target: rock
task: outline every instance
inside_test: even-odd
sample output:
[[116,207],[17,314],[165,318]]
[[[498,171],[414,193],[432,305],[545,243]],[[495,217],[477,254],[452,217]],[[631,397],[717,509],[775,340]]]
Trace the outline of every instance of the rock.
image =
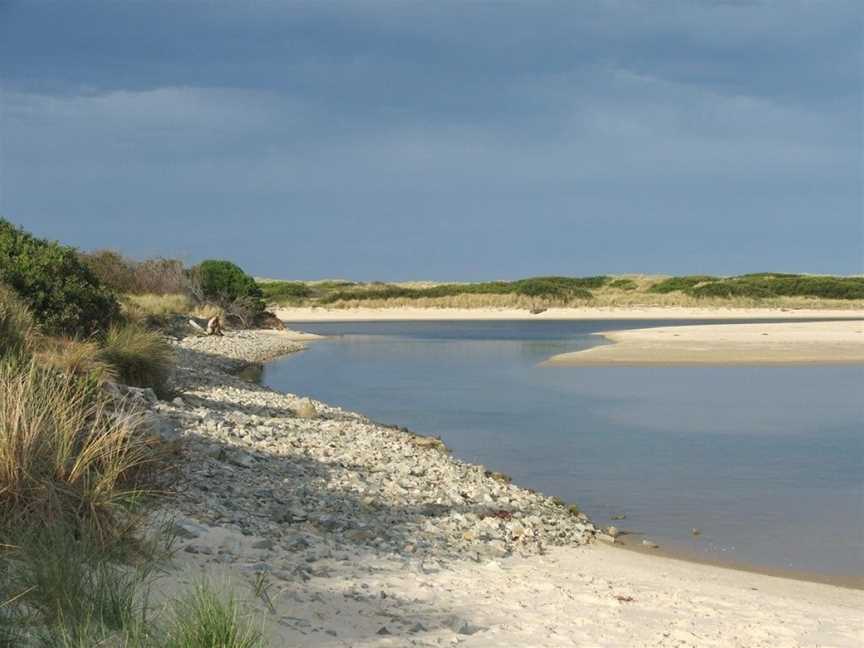
[[207,529],[200,525],[191,521],[181,519],[175,521],[172,530],[175,537],[182,539],[194,539],[198,538],[202,535],[207,533]]
[[378,635],[383,636],[387,636],[392,634],[388,629],[386,626],[382,626],[376,633]]
[[263,539],[255,542],[251,544],[252,549],[261,550],[272,550],[274,546],[273,541],[269,539]]
[[693,528],[692,527],[691,532],[693,536],[697,536],[701,535],[701,530],[697,528]]
[[594,537],[600,541],[614,544],[616,541],[616,537],[612,536],[605,533],[599,533]]
[[608,526],[605,533],[613,538],[617,538],[620,533],[618,528],[614,526]]
[[659,548],[659,545],[654,542],[647,539],[643,539],[642,541],[642,545],[646,547],[654,549]]
[[307,419],[312,419],[318,417],[318,412],[313,403],[308,399],[304,399],[297,407],[295,410],[295,414],[300,418]]

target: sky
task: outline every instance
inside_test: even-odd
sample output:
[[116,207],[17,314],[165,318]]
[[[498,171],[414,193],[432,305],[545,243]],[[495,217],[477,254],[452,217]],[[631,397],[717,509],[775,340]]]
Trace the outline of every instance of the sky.
[[472,280],[623,273],[712,274],[776,271],[849,274],[864,272],[862,78],[864,10],[859,0],[693,1],[417,0],[213,1],[193,0],[0,0],[0,215],[38,234],[86,249],[113,248],[133,257],[230,258],[256,276],[369,280]]

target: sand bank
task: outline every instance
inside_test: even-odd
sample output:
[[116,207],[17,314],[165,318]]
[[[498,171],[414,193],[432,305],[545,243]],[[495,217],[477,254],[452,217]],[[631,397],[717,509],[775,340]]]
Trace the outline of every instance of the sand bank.
[[[643,646],[693,647],[862,646],[864,591],[745,572],[639,553],[593,541],[591,523],[540,494],[522,490],[478,466],[467,464],[407,431],[380,425],[358,414],[240,380],[231,373],[240,366],[302,349],[292,335],[243,331],[220,338],[191,338],[177,343],[179,368],[173,380],[180,397],[153,405],[168,438],[183,440],[185,461],[179,467],[182,487],[166,505],[181,528],[174,568],[155,583],[156,595],[175,596],[203,578],[230,590],[253,611],[273,646],[370,647],[461,645],[472,647]],[[312,416],[300,414],[303,402],[313,405]]]
[[659,319],[768,319],[834,318],[864,319],[864,310],[827,310],[805,309],[656,307],[598,308],[552,308],[535,315],[523,309],[470,308],[471,309],[402,307],[396,308],[362,308],[336,309],[305,307],[283,307],[273,310],[279,318],[288,322],[345,321],[407,321],[430,320],[520,320]]
[[688,365],[709,364],[713,365],[786,364],[864,364],[864,320],[844,321],[729,324],[666,327],[607,332],[599,334],[614,343],[552,357],[547,364],[588,365]]
[[[819,647],[856,648],[864,644],[864,591],[763,575],[632,552],[607,545],[553,548],[546,555],[475,561],[408,561],[355,551],[315,562],[291,579],[270,578],[268,594],[272,609],[252,597],[250,566],[261,560],[261,552],[250,549],[258,540],[216,527],[197,539],[199,553],[178,553],[180,570],[161,583],[169,595],[175,593],[181,583],[194,583],[203,572],[216,582],[228,583],[257,609],[272,646],[342,647],[347,646],[377,647],[454,645],[491,648],[620,647],[733,648]],[[213,563],[202,550],[216,554],[228,545],[242,545],[241,563]]]

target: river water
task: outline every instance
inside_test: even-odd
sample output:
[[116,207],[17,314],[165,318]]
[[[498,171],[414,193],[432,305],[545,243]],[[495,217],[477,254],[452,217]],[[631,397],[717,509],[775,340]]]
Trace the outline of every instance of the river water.
[[864,576],[864,366],[726,367],[591,367],[539,366],[549,356],[603,343],[594,331],[698,323],[695,321],[577,321],[298,323],[292,327],[331,337],[310,344],[308,350],[267,364],[262,382],[281,391],[302,394],[425,434],[440,436],[459,457],[511,475],[517,483],[578,504],[596,522],[647,535],[662,546],[715,561],[831,576]]

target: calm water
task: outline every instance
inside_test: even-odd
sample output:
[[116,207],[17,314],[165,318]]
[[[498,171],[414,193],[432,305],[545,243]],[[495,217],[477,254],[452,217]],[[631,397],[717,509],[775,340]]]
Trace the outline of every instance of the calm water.
[[[335,336],[267,366],[262,380],[273,388],[306,395],[441,438],[460,457],[512,475],[517,483],[579,504],[597,523],[608,524],[612,515],[627,515],[617,526],[648,535],[662,544],[716,559],[833,575],[863,575],[864,567],[864,366],[643,368],[541,367],[537,364],[555,354],[598,344],[595,331],[673,324],[669,322],[622,321],[538,322],[422,322],[297,324],[295,328]],[[689,536],[693,526],[703,530],[700,538]]]

